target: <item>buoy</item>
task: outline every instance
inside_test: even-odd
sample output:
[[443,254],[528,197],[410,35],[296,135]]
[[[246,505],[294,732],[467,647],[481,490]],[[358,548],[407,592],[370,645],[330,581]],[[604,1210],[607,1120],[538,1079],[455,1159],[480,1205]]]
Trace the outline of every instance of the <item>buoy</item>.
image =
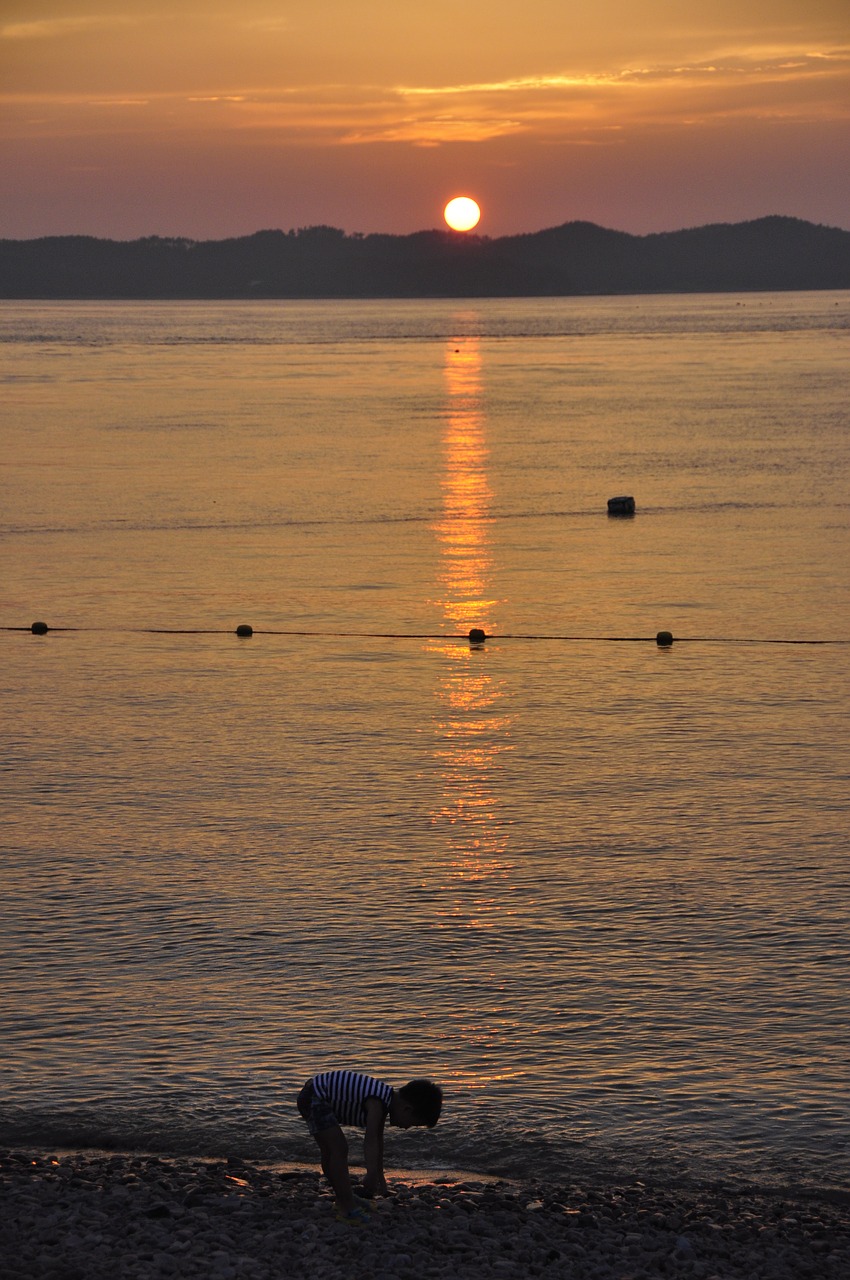
[[486,640],[486,634],[484,630],[479,628],[473,628],[469,631],[468,638],[471,645],[483,644]]
[[236,629],[236,636],[244,638],[249,638],[253,636],[253,629],[251,625],[247,624],[239,624]]
[[48,633],[49,629],[48,624],[42,621],[32,622],[31,629],[32,634],[37,635],[44,635]]
[[658,647],[668,647],[672,646],[674,639],[673,634],[668,630],[662,630],[657,633],[656,639]]
[[619,496],[608,499],[607,508],[609,515],[633,515],[635,512],[635,500],[633,496]]

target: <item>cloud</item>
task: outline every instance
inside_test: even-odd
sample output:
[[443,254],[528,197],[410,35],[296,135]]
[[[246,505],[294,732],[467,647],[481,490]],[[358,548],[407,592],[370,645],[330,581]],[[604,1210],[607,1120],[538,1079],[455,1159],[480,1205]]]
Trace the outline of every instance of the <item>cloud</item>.
[[773,79],[804,75],[824,76],[833,74],[837,69],[850,73],[850,49],[836,49],[827,51],[811,52],[769,50],[762,53],[739,54],[690,63],[635,67],[592,74],[540,74],[494,81],[435,86],[397,85],[396,92],[404,98],[448,98],[471,95],[481,96],[521,94],[532,92],[606,89],[642,83],[679,83],[731,77],[757,79]]
[[126,16],[91,15],[87,16],[46,18],[27,22],[11,23],[0,27],[0,39],[17,41],[57,39],[76,34],[87,34],[117,29],[135,24],[136,19]]
[[[690,125],[736,115],[787,120],[850,119],[850,47],[816,51],[771,47],[727,54],[700,61],[639,66],[582,75],[565,72],[445,85],[397,85],[394,91],[408,110],[400,136],[432,144],[463,137],[467,140],[495,136],[503,132],[532,132],[549,137],[594,126],[602,130],[630,124],[686,122]],[[380,132],[380,141],[394,135]],[[369,140],[361,133],[356,140]]]
[[283,33],[288,33],[291,29],[291,22],[287,17],[275,16],[243,19],[240,24],[245,30],[252,32],[258,32],[264,35],[273,35]]
[[[541,142],[609,146],[618,131],[643,127],[690,127],[744,119],[781,122],[836,121],[850,119],[850,48],[807,49],[771,46],[719,53],[701,60],[635,65],[582,74],[566,70],[498,79],[441,84],[322,84],[259,88],[234,83],[185,92],[91,93],[5,95],[18,121],[12,128],[18,137],[27,134],[26,113],[39,108],[37,127],[42,136],[108,131],[110,111],[129,105],[148,104],[145,127],[149,132],[182,130],[197,137],[221,132],[277,138],[281,145],[351,147],[390,142],[430,148],[461,142],[482,142],[519,135]],[[116,133],[129,127],[125,112],[112,117]]]

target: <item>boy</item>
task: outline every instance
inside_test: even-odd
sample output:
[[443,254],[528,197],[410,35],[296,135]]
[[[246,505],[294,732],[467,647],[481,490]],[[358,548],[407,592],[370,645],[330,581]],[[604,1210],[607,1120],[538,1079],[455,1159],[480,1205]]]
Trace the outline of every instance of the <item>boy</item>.
[[336,1196],[336,1213],[340,1220],[359,1224],[369,1220],[362,1200],[358,1203],[352,1189],[348,1165],[348,1145],[340,1125],[352,1125],[365,1128],[364,1150],[366,1173],[362,1188],[364,1196],[387,1195],[387,1188],[383,1170],[383,1135],[385,1122],[405,1129],[414,1126],[435,1127],[441,1111],[443,1091],[428,1080],[414,1080],[398,1089],[372,1077],[348,1070],[317,1073],[304,1086],[297,1097],[297,1105],[320,1149],[322,1168]]

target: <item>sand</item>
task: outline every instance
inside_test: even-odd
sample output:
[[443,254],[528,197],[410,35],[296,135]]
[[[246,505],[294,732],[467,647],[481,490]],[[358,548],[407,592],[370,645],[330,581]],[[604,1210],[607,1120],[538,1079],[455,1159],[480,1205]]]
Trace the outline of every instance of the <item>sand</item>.
[[850,1195],[839,1192],[767,1191],[720,1185],[657,1189],[644,1184],[597,1187],[478,1180],[474,1175],[388,1176],[391,1197],[378,1202],[365,1227],[337,1223],[327,1185],[312,1169],[263,1169],[237,1161],[217,1162],[125,1154],[93,1153],[47,1155],[22,1151],[0,1152],[3,1213],[0,1223],[0,1280],[91,1280],[139,1277],[148,1280],[202,1277],[206,1280],[410,1280],[431,1277],[449,1280],[521,1280],[535,1276],[583,1280],[647,1280],[651,1277],[698,1277],[702,1280],[847,1280],[850,1275]]

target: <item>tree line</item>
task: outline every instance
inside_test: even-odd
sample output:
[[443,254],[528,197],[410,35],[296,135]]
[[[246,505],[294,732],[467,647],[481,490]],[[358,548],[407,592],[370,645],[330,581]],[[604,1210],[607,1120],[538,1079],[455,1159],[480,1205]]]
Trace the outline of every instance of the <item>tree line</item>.
[[771,216],[756,220],[639,236],[579,221],[537,232],[498,238],[433,230],[406,235],[348,234],[334,227],[317,226],[288,231],[268,230],[217,242],[154,236],[127,242],[72,235],[0,242],[0,297],[60,299],[377,298],[528,296],[850,288],[850,232],[787,217]]

